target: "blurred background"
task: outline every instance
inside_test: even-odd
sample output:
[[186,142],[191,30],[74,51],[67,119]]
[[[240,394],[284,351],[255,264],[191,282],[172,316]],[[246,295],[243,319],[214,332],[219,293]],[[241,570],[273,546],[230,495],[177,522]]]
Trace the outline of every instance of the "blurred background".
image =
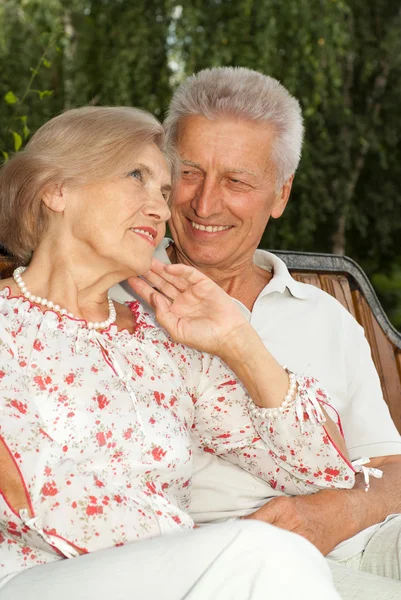
[[21,149],[34,131],[48,119],[63,110],[82,105],[132,105],[145,108],[162,119],[173,91],[184,77],[202,68],[223,65],[245,66],[276,77],[300,100],[305,120],[306,136],[302,160],[296,176],[290,203],[283,217],[268,224],[261,246],[267,248],[346,254],[361,264],[369,276],[392,323],[401,331],[401,0],[185,0],[181,2],[170,0],[0,0],[0,160],[6,160],[10,154]]

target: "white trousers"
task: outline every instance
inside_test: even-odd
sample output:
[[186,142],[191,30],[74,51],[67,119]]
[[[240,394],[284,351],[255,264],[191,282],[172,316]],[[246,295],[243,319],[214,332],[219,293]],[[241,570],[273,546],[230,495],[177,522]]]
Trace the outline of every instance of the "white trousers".
[[364,551],[342,562],[329,561],[336,587],[343,600],[401,600],[401,515],[392,519],[385,524],[373,535]]
[[299,536],[257,521],[235,521],[227,523],[212,525],[190,531],[125,545],[28,569],[15,576],[0,590],[0,600],[183,600],[308,600],[340,600],[335,590],[327,563],[314,546]]

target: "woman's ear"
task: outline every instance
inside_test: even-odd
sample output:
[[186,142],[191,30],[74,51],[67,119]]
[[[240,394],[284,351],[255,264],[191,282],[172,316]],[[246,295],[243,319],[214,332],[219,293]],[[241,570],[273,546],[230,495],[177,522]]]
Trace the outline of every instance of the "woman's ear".
[[65,195],[64,190],[62,184],[55,184],[45,189],[42,196],[42,200],[46,207],[55,212],[63,212],[65,209]]

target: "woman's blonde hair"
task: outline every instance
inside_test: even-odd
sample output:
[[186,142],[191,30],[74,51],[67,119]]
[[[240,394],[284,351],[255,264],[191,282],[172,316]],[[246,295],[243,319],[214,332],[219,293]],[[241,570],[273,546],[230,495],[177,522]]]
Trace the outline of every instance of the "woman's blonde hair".
[[42,199],[44,191],[52,186],[64,184],[83,185],[90,182],[105,179],[129,172],[133,167],[133,160],[142,147],[154,143],[164,154],[172,170],[173,179],[177,172],[177,162],[174,152],[167,147],[162,126],[152,115],[140,109],[125,107],[84,107],[68,111],[50,120],[37,131],[24,149],[9,160],[0,170],[0,244],[25,265],[38,245],[47,226],[48,218]]

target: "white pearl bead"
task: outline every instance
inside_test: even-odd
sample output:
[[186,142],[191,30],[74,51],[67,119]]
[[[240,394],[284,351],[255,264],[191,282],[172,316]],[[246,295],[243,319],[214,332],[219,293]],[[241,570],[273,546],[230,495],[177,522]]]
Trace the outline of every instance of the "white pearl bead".
[[[14,270],[13,277],[21,292],[26,298],[32,302],[35,302],[54,310],[54,311],[59,312],[61,316],[67,315],[68,317],[75,318],[73,314],[70,312],[49,300],[34,295],[29,292],[20,274],[26,270],[26,267],[21,266]],[[105,329],[116,320],[116,310],[113,302],[111,298],[108,298],[109,313],[109,317],[107,320],[100,322],[87,322],[88,329]]]

